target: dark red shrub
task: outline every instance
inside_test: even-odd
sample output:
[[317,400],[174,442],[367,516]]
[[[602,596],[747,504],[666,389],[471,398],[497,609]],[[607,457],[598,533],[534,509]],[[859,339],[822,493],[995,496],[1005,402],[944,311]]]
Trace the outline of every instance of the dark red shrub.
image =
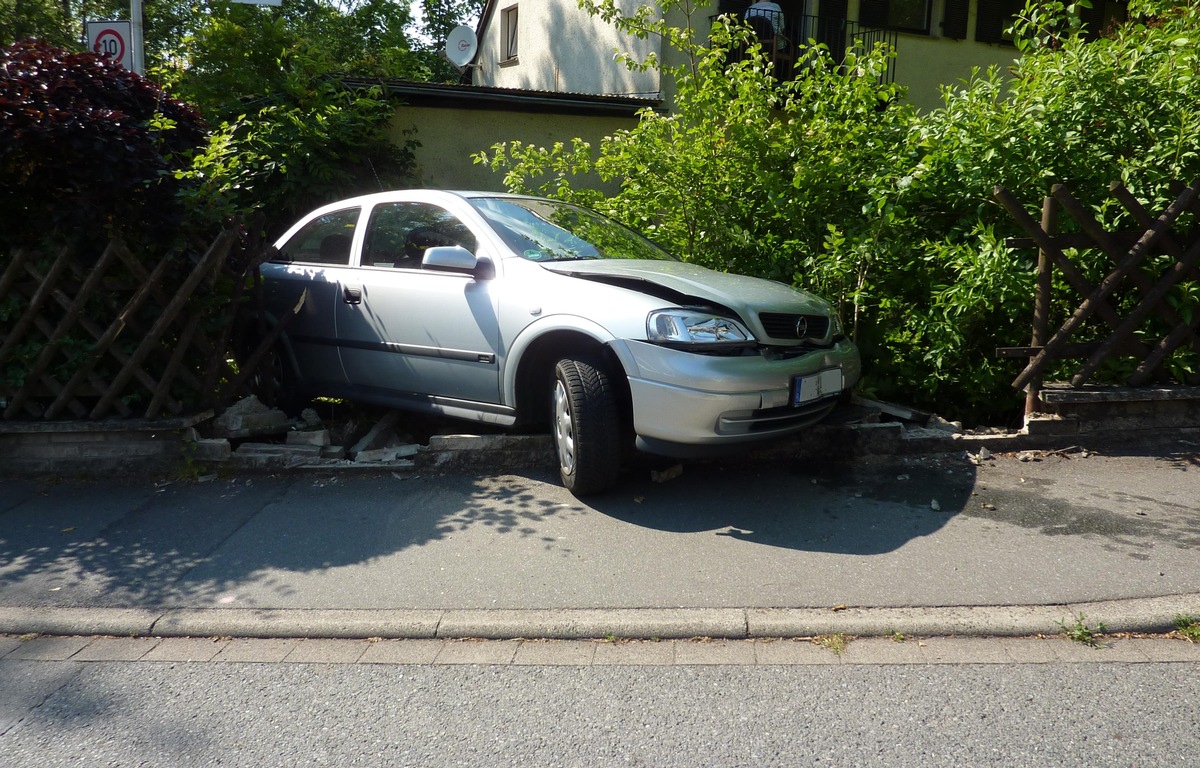
[[205,132],[201,117],[191,106],[167,96],[155,83],[90,53],[73,53],[33,41],[21,41],[0,50],[0,247],[82,239],[100,239],[116,233],[133,240],[163,241],[172,237],[182,219],[175,170],[187,166],[189,153],[204,142]]

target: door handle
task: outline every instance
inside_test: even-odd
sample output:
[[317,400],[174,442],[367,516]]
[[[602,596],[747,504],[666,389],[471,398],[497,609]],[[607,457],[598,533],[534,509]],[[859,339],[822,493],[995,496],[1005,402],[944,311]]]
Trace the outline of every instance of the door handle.
[[343,289],[343,299],[348,304],[361,304],[362,296],[362,290],[360,287],[346,286]]

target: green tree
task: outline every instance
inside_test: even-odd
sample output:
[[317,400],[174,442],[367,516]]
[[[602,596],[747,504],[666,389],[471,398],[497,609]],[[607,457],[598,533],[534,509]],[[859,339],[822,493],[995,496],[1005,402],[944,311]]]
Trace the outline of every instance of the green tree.
[[75,43],[79,35],[72,33],[69,16],[65,13],[63,5],[55,0],[0,0],[0,46],[6,46],[18,41],[33,37],[39,37],[48,43],[60,47],[66,47]]
[[[301,44],[320,54],[332,71],[363,76],[426,80],[446,65],[436,57],[436,49],[426,44],[412,17],[409,4],[390,0],[290,0],[277,7],[262,7],[221,0],[143,0],[145,62],[147,71],[174,84],[191,67],[210,76],[249,62],[253,68],[238,80],[244,85],[253,73],[263,74],[260,60],[279,56],[281,42],[286,38],[285,48]],[[84,20],[129,18],[129,0],[0,0],[0,44],[34,36],[63,48],[77,48],[84,43]],[[474,3],[456,0],[432,5],[443,9],[436,18],[439,27],[446,24],[451,12],[469,12]]]
[[288,99],[280,99],[223,123],[213,132],[207,149],[197,155],[190,170],[178,174],[198,185],[192,196],[193,213],[216,222],[230,215],[263,213],[266,233],[274,237],[303,212],[332,199],[411,184],[414,138],[398,145],[388,132],[395,105],[376,88],[351,90],[329,80],[318,79],[290,91]]
[[[194,216],[222,217],[264,210],[273,229],[313,204],[341,195],[409,183],[413,145],[391,141],[390,123],[396,105],[380,88],[346,89],[338,75],[349,73],[360,79],[407,76],[422,79],[428,54],[411,51],[404,29],[411,20],[407,4],[378,0],[290,0],[281,8],[267,8],[216,0],[194,5],[173,0],[145,0],[148,79],[123,73],[137,88],[158,90],[157,81],[175,98],[198,108],[214,131],[206,149],[197,154],[194,169],[172,166],[173,178],[181,182]],[[125,16],[129,8],[103,0],[70,1],[46,7],[57,12],[21,27],[32,35],[73,37],[76,51],[84,17]],[[98,165],[73,158],[74,167],[102,177],[118,159]],[[27,56],[11,66],[29,67]],[[71,179],[70,174],[45,177]]]
[[199,105],[211,120],[237,117],[248,105],[269,103],[287,90],[295,73],[300,70],[312,76],[352,75],[359,78],[397,78],[424,80],[430,75],[426,55],[412,50],[404,29],[411,19],[406,5],[385,0],[364,0],[335,4],[325,0],[291,0],[279,9],[210,0],[208,11],[176,43],[174,57],[153,72],[182,97]]

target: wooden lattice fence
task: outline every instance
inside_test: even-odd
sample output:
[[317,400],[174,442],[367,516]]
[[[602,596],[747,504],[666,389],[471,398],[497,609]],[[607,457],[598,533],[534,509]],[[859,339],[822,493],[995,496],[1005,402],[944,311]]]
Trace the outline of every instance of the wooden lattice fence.
[[[1155,217],[1121,184],[1110,185],[1111,197],[1124,208],[1138,229],[1107,232],[1090,210],[1078,201],[1065,186],[1056,185],[1043,203],[1041,222],[1036,221],[1016,198],[1000,186],[993,194],[1030,237],[1008,240],[1009,248],[1037,248],[1039,253],[1032,339],[1028,347],[1005,347],[997,351],[1004,357],[1026,357],[1030,360],[1012,386],[1027,392],[1026,413],[1040,410],[1038,395],[1046,375],[1057,363],[1067,359],[1085,360],[1068,376],[1072,387],[1079,388],[1090,382],[1104,366],[1122,357],[1135,360],[1118,383],[1135,387],[1154,382],[1196,384],[1194,369],[1170,365],[1173,356],[1187,350],[1199,357],[1200,291],[1200,224],[1200,179],[1187,186],[1173,184],[1174,199]],[[1067,319],[1051,334],[1051,314],[1055,301],[1055,271],[1077,298]],[[1060,213],[1072,218],[1079,230],[1058,235]],[[1106,265],[1098,274],[1093,267],[1098,263]]]
[[243,394],[260,354],[232,363],[229,353],[246,312],[252,311],[258,265],[263,258],[235,225],[223,231],[199,255],[162,258],[136,254],[120,240],[111,240],[98,254],[83,247],[62,247],[50,253],[24,248],[0,256],[0,414],[4,420],[155,418],[217,409]]

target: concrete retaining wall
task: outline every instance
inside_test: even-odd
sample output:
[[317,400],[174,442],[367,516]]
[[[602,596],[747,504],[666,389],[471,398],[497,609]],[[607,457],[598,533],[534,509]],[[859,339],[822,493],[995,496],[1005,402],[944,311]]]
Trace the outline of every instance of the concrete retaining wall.
[[144,472],[178,467],[185,456],[183,435],[188,428],[211,417],[211,411],[189,417],[158,420],[118,420],[47,422],[0,421],[0,472],[7,474],[98,474],[129,471]]

